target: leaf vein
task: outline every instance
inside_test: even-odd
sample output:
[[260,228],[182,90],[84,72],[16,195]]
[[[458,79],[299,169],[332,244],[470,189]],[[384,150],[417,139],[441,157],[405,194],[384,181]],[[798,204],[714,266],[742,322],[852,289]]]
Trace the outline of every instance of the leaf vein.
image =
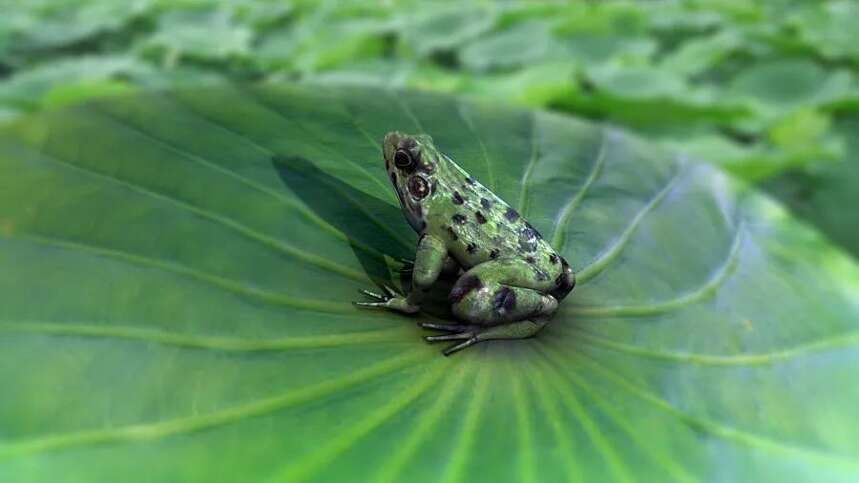
[[603,127],[600,145],[588,176],[582,186],[566,204],[559,214],[554,225],[554,231],[552,239],[552,246],[558,250],[562,250],[565,239],[565,228],[571,216],[589,191],[594,182],[600,174],[605,161],[608,144],[608,132]]
[[303,204],[283,195],[281,192],[265,186],[222,166],[208,160],[138,127],[112,113],[92,107],[93,112],[98,112],[113,124],[167,149],[199,165],[224,175],[250,188],[272,197],[288,207],[294,210],[306,219],[343,241],[350,243],[370,254],[383,257],[382,253],[356,240],[352,240],[344,233],[326,221],[310,210]]
[[664,187],[652,197],[632,219],[623,231],[608,248],[603,250],[600,255],[587,266],[575,274],[577,282],[585,283],[593,278],[600,273],[620,255],[630,240],[636,229],[642,221],[661,201],[670,192],[680,179],[684,169],[680,168],[674,176],[672,176]]
[[355,371],[346,376],[330,380],[309,387],[286,391],[280,394],[206,414],[190,416],[156,422],[135,424],[113,428],[52,434],[16,441],[0,443],[0,461],[14,457],[37,454],[68,448],[109,443],[128,443],[137,441],[152,440],[219,427],[247,419],[274,413],[287,408],[319,399],[336,392],[390,373],[421,359],[438,356],[433,352],[411,350],[392,358]]
[[253,241],[282,253],[290,255],[294,258],[303,262],[352,279],[358,281],[366,281],[366,277],[359,272],[341,266],[328,260],[324,257],[309,253],[290,244],[259,232],[226,216],[216,213],[163,193],[154,191],[132,182],[86,167],[81,166],[64,159],[44,153],[38,152],[40,158],[82,173],[96,179],[121,186],[131,191],[172,205],[230,229]]
[[531,148],[531,154],[521,182],[518,207],[518,212],[527,218],[527,201],[529,185],[533,172],[539,158],[539,151],[537,139],[537,116],[536,112],[532,112],[529,117],[531,128],[530,132]]
[[783,362],[818,352],[855,345],[859,345],[859,332],[852,332],[807,343],[775,351],[762,353],[747,353],[731,355],[708,354],[654,350],[614,341],[579,330],[578,337],[599,347],[621,353],[680,363],[693,363],[703,365],[728,366],[733,365],[765,365]]
[[630,382],[590,357],[585,355],[582,359],[587,359],[590,366],[614,383],[633,395],[668,413],[689,425],[723,439],[748,446],[778,451],[789,455],[817,461],[821,463],[843,467],[851,471],[859,471],[859,462],[856,458],[807,447],[798,446],[777,441],[769,437],[749,432],[689,414],[654,394],[650,391]]
[[736,267],[738,261],[744,231],[744,223],[741,222],[735,233],[730,249],[724,260],[705,283],[691,291],[669,300],[639,305],[593,306],[575,306],[570,309],[571,313],[577,316],[594,317],[641,316],[656,315],[685,307],[714,296]]
[[44,322],[40,321],[0,321],[0,331],[82,337],[115,338],[195,349],[215,350],[229,352],[268,352],[310,348],[325,348],[364,344],[404,342],[412,333],[409,328],[401,327],[368,331],[326,335],[270,338],[266,339],[255,339],[187,334],[135,327],[131,326]]

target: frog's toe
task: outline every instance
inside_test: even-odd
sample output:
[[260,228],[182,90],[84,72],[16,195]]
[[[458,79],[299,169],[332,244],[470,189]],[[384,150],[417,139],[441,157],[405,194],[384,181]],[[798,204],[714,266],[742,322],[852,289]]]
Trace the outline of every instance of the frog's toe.
[[[366,291],[362,291],[367,295],[376,299],[378,301],[370,302],[353,302],[354,305],[359,307],[374,308],[385,308],[409,314],[415,313],[419,311],[419,306],[409,304],[406,298],[394,295],[384,295]],[[388,294],[391,290],[388,286],[385,290]]]
[[398,296],[398,292],[393,288],[390,286],[386,284],[382,284],[381,286],[385,293],[388,299],[389,298],[393,298]]
[[[475,344],[481,340],[478,336],[478,332],[471,330],[435,336],[425,336],[424,339],[428,342],[432,343],[436,342],[453,341],[462,341],[462,342],[446,348],[442,351],[443,356],[448,356],[458,351]],[[469,328],[473,326],[465,326]]]
[[418,324],[421,328],[444,331],[449,332],[458,332],[473,331],[480,327],[476,325],[460,324],[439,324],[423,322],[419,322]]
[[361,302],[353,301],[353,305],[360,307],[379,308],[385,308],[388,306],[387,302]]
[[[359,293],[378,300],[383,301],[389,298],[382,294],[363,289],[359,290]],[[358,304],[357,301],[356,304]]]
[[447,348],[442,351],[443,356],[449,356],[454,353],[475,344],[480,341],[477,337],[472,337],[460,343]]
[[425,336],[424,339],[428,342],[436,342],[454,340],[470,339],[476,335],[472,332],[462,332],[460,333],[456,333],[434,336]]

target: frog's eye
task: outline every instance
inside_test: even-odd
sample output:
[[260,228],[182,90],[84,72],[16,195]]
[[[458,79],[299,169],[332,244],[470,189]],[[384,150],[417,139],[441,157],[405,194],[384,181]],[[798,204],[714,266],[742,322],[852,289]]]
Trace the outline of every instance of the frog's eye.
[[395,153],[394,158],[394,162],[397,167],[405,169],[411,167],[414,163],[412,157],[409,152],[403,149],[398,149]]
[[414,198],[419,200],[425,198],[430,192],[429,184],[423,177],[419,176],[412,176],[408,181],[408,189],[410,193]]

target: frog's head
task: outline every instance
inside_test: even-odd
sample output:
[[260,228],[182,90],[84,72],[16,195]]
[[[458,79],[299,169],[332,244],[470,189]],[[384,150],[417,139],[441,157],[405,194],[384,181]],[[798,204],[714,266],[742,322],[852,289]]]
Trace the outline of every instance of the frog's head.
[[411,226],[420,233],[425,226],[423,205],[435,191],[437,182],[436,176],[440,163],[444,162],[445,158],[435,147],[431,137],[427,135],[409,135],[397,131],[387,133],[383,142],[383,154],[387,173],[393,185],[401,205],[403,212]]

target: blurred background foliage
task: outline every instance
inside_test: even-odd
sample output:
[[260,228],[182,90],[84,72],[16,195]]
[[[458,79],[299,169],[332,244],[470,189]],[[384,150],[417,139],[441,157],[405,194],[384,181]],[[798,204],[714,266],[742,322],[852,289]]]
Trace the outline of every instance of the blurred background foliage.
[[0,120],[96,97],[152,88],[231,81],[345,83],[428,89],[543,108],[623,125],[654,141],[717,164],[736,175],[768,190],[855,255],[859,255],[859,47],[855,37],[858,1],[737,0],[542,2],[437,1],[93,0],[0,0]]

